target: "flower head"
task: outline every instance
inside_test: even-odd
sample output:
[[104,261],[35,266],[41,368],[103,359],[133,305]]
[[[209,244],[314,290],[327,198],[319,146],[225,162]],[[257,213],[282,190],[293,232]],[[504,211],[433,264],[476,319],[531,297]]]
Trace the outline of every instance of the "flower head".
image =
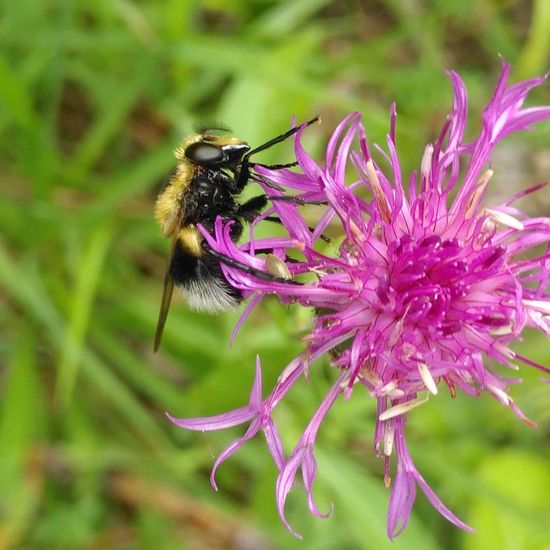
[[[301,172],[257,168],[272,196],[280,186],[296,191],[304,201],[324,201],[328,207],[312,231],[300,213],[300,207],[288,201],[278,201],[252,225],[249,242],[238,245],[231,240],[230,223],[217,222],[214,235],[203,233],[212,249],[255,268],[266,270],[265,250],[282,260],[293,257],[286,265],[293,278],[305,273],[315,274],[315,281],[299,284],[261,280],[236,268],[222,266],[228,282],[253,297],[243,317],[266,294],[276,294],[283,302],[295,302],[316,308],[313,329],[306,339],[307,349],[286,368],[269,397],[262,400],[259,385],[259,365],[250,406],[212,419],[173,420],[187,429],[216,429],[250,421],[250,429],[221,455],[214,468],[261,428],[265,433],[279,473],[276,494],[279,512],[286,526],[284,503],[300,469],[312,514],[321,515],[311,495],[316,472],[314,442],[322,421],[341,393],[345,399],[357,388],[377,399],[374,439],[376,452],[385,460],[386,483],[392,486],[388,514],[388,535],[393,538],[406,526],[418,485],[439,512],[458,527],[471,529],[443,505],[414,466],[404,438],[408,413],[446,386],[453,396],[458,389],[475,396],[487,393],[512,410],[519,418],[529,423],[507,392],[510,384],[520,381],[500,374],[496,365],[517,369],[516,360],[549,374],[550,370],[513,352],[510,346],[530,326],[550,336],[550,218],[530,218],[512,206],[514,200],[543,186],[538,185],[497,206],[485,207],[483,197],[494,175],[489,162],[494,148],[503,137],[550,117],[550,107],[522,108],[528,92],[545,80],[540,78],[508,85],[509,66],[505,62],[494,94],[483,114],[481,131],[476,139],[468,143],[464,137],[467,115],[467,92],[458,74],[449,72],[453,88],[453,107],[436,142],[426,146],[419,170],[404,180],[396,148],[396,109],[392,106],[386,151],[377,147],[381,164],[373,157],[359,113],[350,114],[336,129],[328,145],[324,166],[315,162],[302,147],[298,131],[294,147]],[[337,378],[290,455],[286,457],[271,414],[286,393],[303,375],[309,376],[309,364],[330,351]],[[289,235],[259,240],[253,237],[254,225],[275,211]],[[317,245],[324,231],[336,218],[345,234],[336,254],[328,254]],[[350,162],[358,176],[350,183],[345,182]],[[390,456],[397,455],[393,483],[390,476]],[[363,199],[365,187],[370,191],[371,200]]]

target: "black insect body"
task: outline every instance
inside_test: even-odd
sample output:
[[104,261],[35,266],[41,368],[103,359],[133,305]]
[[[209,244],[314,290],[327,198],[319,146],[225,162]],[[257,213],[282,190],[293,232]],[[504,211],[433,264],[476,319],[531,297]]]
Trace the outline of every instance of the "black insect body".
[[[299,127],[296,127],[252,150],[246,142],[233,136],[219,136],[203,133],[187,137],[176,150],[177,166],[166,187],[157,199],[155,209],[156,219],[166,237],[173,237],[164,282],[163,294],[155,338],[154,349],[158,349],[169,308],[174,286],[178,286],[183,292],[190,308],[201,311],[215,313],[234,308],[242,299],[240,291],[229,284],[223,275],[220,262],[239,268],[259,278],[272,280],[281,276],[257,270],[218,253],[211,249],[204,240],[196,224],[201,224],[207,231],[213,232],[215,222],[219,215],[225,222],[232,220],[231,238],[236,241],[241,235],[244,223],[253,221],[267,204],[269,197],[265,195],[255,196],[241,205],[236,199],[250,180],[254,164],[250,162],[250,157],[295,134],[298,130],[320,120],[316,118]],[[277,169],[294,164],[271,166]],[[281,197],[285,199],[295,200],[290,197]]]

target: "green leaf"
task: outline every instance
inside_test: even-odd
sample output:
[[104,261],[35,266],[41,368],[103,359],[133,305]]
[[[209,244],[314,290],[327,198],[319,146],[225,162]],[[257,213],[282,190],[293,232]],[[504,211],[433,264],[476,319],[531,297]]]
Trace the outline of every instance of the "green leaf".
[[34,337],[24,325],[18,333],[8,367],[5,372],[4,384],[0,404],[0,504],[4,512],[2,532],[0,534],[0,545],[4,547],[15,547],[18,540],[23,537],[39,503],[41,468],[40,462],[42,439],[45,435],[44,426],[47,413],[42,396],[41,382],[37,372]]
[[510,450],[492,454],[483,461],[480,467],[479,478],[485,484],[478,488],[477,498],[471,509],[471,524],[476,527],[476,536],[465,536],[464,548],[468,550],[484,550],[488,548],[517,549],[550,549],[550,513],[548,509],[548,496],[550,492],[550,473],[547,460],[525,452]]
[[368,549],[372,548],[381,549],[410,548],[437,549],[438,545],[429,530],[413,514],[405,532],[394,543],[389,540],[386,531],[386,513],[389,500],[389,490],[384,488],[382,479],[375,479],[335,449],[328,451],[316,450],[319,466],[319,482],[328,486],[328,493],[334,500],[336,521],[343,524],[353,541],[354,547]]
[[72,303],[67,326],[61,350],[61,355],[57,375],[57,396],[63,406],[67,406],[72,397],[76,380],[78,367],[83,348],[86,332],[91,319],[94,298],[97,292],[98,280],[102,271],[108,247],[112,237],[112,231],[108,226],[104,225],[98,227],[93,231],[79,264],[72,294]]

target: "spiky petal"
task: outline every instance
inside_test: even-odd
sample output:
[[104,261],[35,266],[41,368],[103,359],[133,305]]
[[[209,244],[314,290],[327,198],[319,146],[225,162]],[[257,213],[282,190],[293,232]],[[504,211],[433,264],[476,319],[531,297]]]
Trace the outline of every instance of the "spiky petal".
[[[275,294],[284,302],[295,302],[317,308],[313,330],[306,339],[307,349],[285,369],[271,395],[260,403],[255,384],[250,406],[212,419],[175,422],[188,429],[214,429],[251,421],[247,434],[223,452],[215,467],[260,429],[269,434],[268,444],[280,473],[276,489],[278,509],[285,524],[284,503],[300,468],[312,513],[320,515],[311,495],[316,472],[313,448],[320,424],[341,393],[346,399],[358,385],[378,401],[374,434],[375,450],[385,462],[386,484],[390,484],[390,455],[395,452],[397,461],[388,514],[388,536],[395,537],[407,524],[418,485],[440,514],[459,527],[471,529],[444,506],[412,463],[404,438],[407,415],[436,394],[443,383],[454,396],[458,389],[475,396],[487,393],[530,424],[508,393],[509,385],[521,381],[500,375],[494,365],[516,368],[514,359],[549,374],[547,368],[517,354],[510,348],[528,326],[550,337],[550,218],[531,218],[513,208],[510,201],[500,205],[484,206],[484,195],[489,185],[498,185],[498,167],[488,167],[494,147],[504,137],[550,117],[550,107],[522,108],[528,92],[545,79],[539,78],[508,85],[509,66],[505,63],[492,99],[483,112],[481,133],[471,143],[464,140],[467,116],[467,92],[457,73],[449,72],[453,88],[453,107],[437,140],[426,147],[418,172],[404,180],[396,148],[396,108],[392,106],[386,152],[377,147],[385,168],[373,157],[358,112],[347,116],[336,129],[328,145],[325,165],[318,165],[304,149],[297,133],[294,150],[302,173],[257,169],[265,179],[297,192],[305,200],[326,201],[328,207],[312,232],[295,204],[278,200],[262,217],[276,212],[288,233],[287,237],[255,240],[252,229],[249,242],[238,246],[231,240],[230,223],[216,222],[214,235],[203,233],[211,248],[257,269],[266,269],[265,257],[253,251],[271,249],[278,259],[301,257],[286,266],[293,277],[313,272],[317,280],[299,285],[263,280],[222,264],[227,281],[259,301],[264,294]],[[338,377],[290,455],[285,457],[271,413],[293,384],[309,372],[310,363],[330,350]],[[320,253],[316,246],[325,229],[337,218],[345,235],[337,254]],[[350,160],[356,169],[357,178],[349,184],[346,177]],[[356,191],[366,188],[373,194],[368,202]]]

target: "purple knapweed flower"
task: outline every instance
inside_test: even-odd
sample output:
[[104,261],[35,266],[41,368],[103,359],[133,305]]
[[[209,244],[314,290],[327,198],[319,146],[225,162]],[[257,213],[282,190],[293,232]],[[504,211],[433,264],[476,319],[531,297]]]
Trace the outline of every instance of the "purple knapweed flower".
[[[376,453],[385,460],[385,483],[392,486],[386,527],[392,539],[406,527],[418,485],[435,508],[454,525],[471,530],[444,505],[415,468],[407,447],[404,433],[408,414],[445,385],[454,397],[458,389],[475,396],[486,392],[530,424],[509,395],[508,386],[521,380],[500,374],[498,365],[517,370],[516,362],[527,364],[549,374],[550,370],[512,351],[512,345],[529,326],[550,337],[550,218],[531,218],[512,206],[513,201],[544,186],[539,184],[492,208],[482,202],[493,173],[489,161],[495,145],[504,137],[550,117],[550,107],[522,108],[527,92],[544,81],[543,77],[508,85],[509,67],[505,62],[493,96],[483,114],[481,131],[475,140],[466,142],[467,92],[457,73],[449,72],[453,88],[453,107],[437,140],[425,148],[419,171],[404,181],[396,149],[396,109],[392,106],[386,152],[376,146],[382,162],[374,161],[359,114],[350,114],[336,129],[327,147],[325,166],[320,166],[302,148],[299,131],[294,143],[301,174],[290,170],[272,171],[257,167],[268,195],[282,194],[281,187],[295,190],[305,201],[324,201],[328,207],[312,231],[300,213],[300,207],[288,201],[273,201],[273,207],[252,224],[249,243],[237,245],[231,239],[230,224],[218,219],[213,236],[203,232],[211,248],[256,269],[288,273],[295,280],[301,274],[315,274],[314,282],[264,281],[233,267],[222,266],[227,280],[252,298],[236,328],[265,294],[276,294],[284,303],[295,302],[316,308],[313,331],[306,337],[305,351],[287,366],[270,395],[262,397],[259,360],[249,406],[214,417],[172,421],[182,427],[195,430],[216,430],[249,422],[249,429],[223,452],[214,465],[212,484],[217,466],[262,429],[279,472],[275,496],[283,523],[294,533],[285,518],[284,504],[300,469],[311,513],[321,516],[311,491],[316,474],[314,444],[321,422],[341,394],[346,398],[358,387],[378,401],[374,440]],[[286,455],[271,413],[297,380],[310,376],[310,364],[329,351],[337,378],[290,454]],[[276,211],[289,236],[258,240],[253,237],[254,226]],[[321,251],[328,247],[317,246],[328,225],[336,219],[345,233],[336,254]],[[350,160],[356,171],[355,181],[345,183]],[[395,454],[395,476],[390,480],[390,455]],[[365,188],[371,191],[372,199],[365,200]],[[269,251],[269,265],[264,252]]]

